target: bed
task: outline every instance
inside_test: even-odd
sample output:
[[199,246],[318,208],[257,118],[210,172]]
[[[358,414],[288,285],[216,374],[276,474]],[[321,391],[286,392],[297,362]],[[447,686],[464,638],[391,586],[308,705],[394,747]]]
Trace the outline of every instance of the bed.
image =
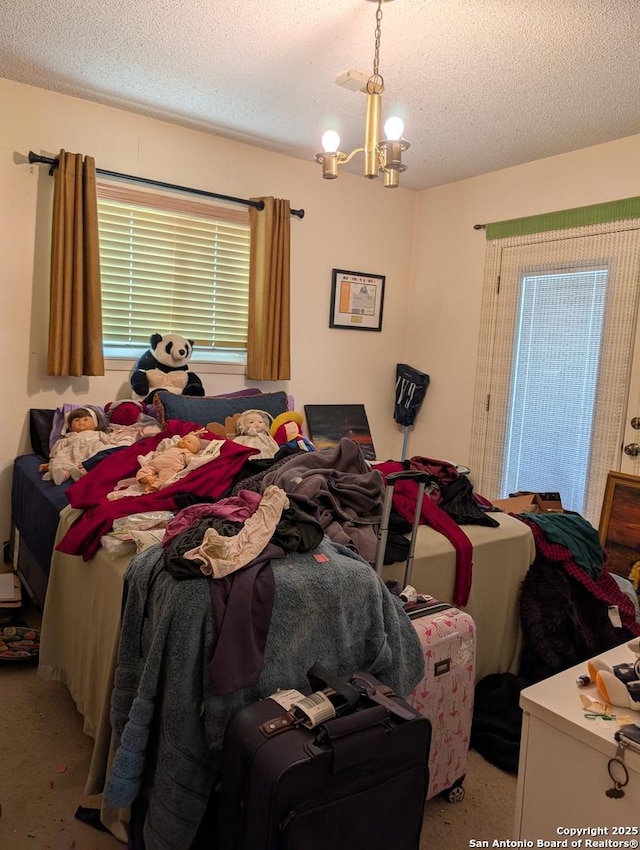
[[[91,499],[96,497],[95,478],[106,479],[99,496],[124,473],[127,448],[114,459],[101,462],[101,476],[90,473],[69,491],[70,504],[61,511],[51,563],[43,615],[39,672],[42,677],[65,683],[83,717],[85,730],[95,742],[86,788],[88,794],[102,793],[113,766],[113,735],[110,719],[110,708],[121,630],[124,597],[129,598],[135,579],[129,568],[148,556],[143,552],[131,560],[131,555],[114,556],[99,545],[100,536],[108,530],[115,516],[122,516],[126,510],[112,503],[104,515],[93,510]],[[519,585],[534,555],[530,530],[514,518],[501,514],[497,528],[465,528],[474,549],[473,579],[468,608],[478,623],[478,675],[517,669],[520,637],[517,625],[517,600]],[[420,527],[412,582],[417,589],[443,599],[451,599],[456,570],[456,554],[450,542],[433,528]],[[119,806],[122,797],[111,794],[102,809],[102,822],[119,838],[126,841],[128,808]],[[196,417],[193,404],[204,400],[180,400],[180,414],[189,418],[176,420],[165,417],[165,428],[190,428],[211,416],[211,410]],[[232,448],[224,448],[231,480],[250,454],[250,449],[227,441]],[[205,619],[207,607],[195,586],[206,587],[208,582],[183,582],[182,595],[195,594],[191,600]],[[360,524],[363,552],[375,544],[375,516]],[[413,627],[396,644],[394,653],[405,678],[400,681],[404,687],[411,678],[411,661],[404,673],[399,660],[404,643],[412,644]],[[361,557],[361,582],[373,581],[385,586]],[[382,580],[400,577],[402,565],[386,566]],[[227,479],[207,491],[213,500],[226,491]],[[264,408],[265,397],[241,402],[246,406]],[[161,499],[148,499],[145,504],[157,508],[170,505]],[[344,452],[361,454],[354,443],[346,439]],[[161,599],[150,595],[150,604],[161,610]],[[162,550],[158,546],[149,549],[151,559]],[[346,603],[334,600],[335,609],[325,620]],[[330,545],[342,546],[341,540],[330,539]],[[286,397],[277,400],[286,407]],[[372,659],[361,657],[363,665]],[[125,574],[129,582],[125,594]]]
[[39,467],[43,459],[40,455],[30,454],[17,457],[14,462],[12,478],[10,548],[11,561],[30,597],[39,609],[43,609],[49,574],[50,564],[60,513],[68,504],[66,494],[69,484],[56,485],[51,481],[43,481]]

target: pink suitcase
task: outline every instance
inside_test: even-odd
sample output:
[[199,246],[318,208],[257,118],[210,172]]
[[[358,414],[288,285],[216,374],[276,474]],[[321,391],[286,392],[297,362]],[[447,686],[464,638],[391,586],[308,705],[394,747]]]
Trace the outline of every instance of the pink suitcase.
[[462,785],[465,776],[470,739],[474,699],[476,638],[474,620],[466,613],[447,604],[443,609],[421,615],[412,621],[423,647],[425,659],[425,676],[407,698],[407,702],[432,722],[432,739],[429,760],[429,786],[427,800],[441,793],[451,802],[461,802],[466,794]]

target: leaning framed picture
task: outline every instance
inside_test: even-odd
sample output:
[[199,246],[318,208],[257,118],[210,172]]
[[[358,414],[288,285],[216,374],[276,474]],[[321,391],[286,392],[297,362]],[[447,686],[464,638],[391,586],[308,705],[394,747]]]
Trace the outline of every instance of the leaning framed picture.
[[317,450],[333,448],[338,446],[342,438],[348,438],[358,444],[365,459],[370,460],[376,460],[376,455],[364,404],[348,404],[322,405],[304,405],[305,415],[310,437]]
[[374,331],[381,331],[384,300],[385,276],[333,268],[329,327]]
[[615,471],[610,471],[607,478],[599,527],[600,542],[607,554],[606,566],[609,571],[627,578],[634,565],[640,560],[640,477]]

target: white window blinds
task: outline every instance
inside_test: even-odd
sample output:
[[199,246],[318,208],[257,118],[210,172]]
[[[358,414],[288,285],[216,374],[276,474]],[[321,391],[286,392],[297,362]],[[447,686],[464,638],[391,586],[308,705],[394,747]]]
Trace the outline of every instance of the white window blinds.
[[582,511],[585,504],[587,467],[592,435],[599,361],[607,285],[608,269],[522,276],[511,384],[501,494],[520,490],[559,491],[565,508]]
[[154,192],[133,189],[126,185],[100,182],[98,186],[98,207],[104,350],[107,357],[136,357],[147,348],[151,333],[177,333],[194,341],[193,361],[246,362],[250,241],[248,212]]

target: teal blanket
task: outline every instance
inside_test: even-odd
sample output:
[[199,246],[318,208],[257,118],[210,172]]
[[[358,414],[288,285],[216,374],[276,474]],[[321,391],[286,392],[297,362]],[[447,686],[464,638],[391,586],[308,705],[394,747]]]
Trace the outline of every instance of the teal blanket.
[[111,720],[117,748],[103,799],[116,808],[130,805],[142,790],[149,803],[144,835],[146,850],[178,850],[189,847],[196,834],[214,782],[226,722],[241,708],[282,688],[304,687],[307,671],[316,660],[339,675],[359,669],[369,671],[405,697],[424,676],[424,657],[417,635],[399,600],[390,594],[371,566],[357,555],[326,537],[316,550],[272,561],[275,583],[275,598],[261,677],[255,686],[223,696],[213,696],[206,665],[215,630],[207,578],[176,581],[164,570],[162,549],[156,545],[133,559],[125,575],[126,598],[112,704]]
[[571,551],[576,562],[592,579],[597,580],[603,568],[603,551],[599,538],[598,532],[588,521],[578,514],[562,513],[550,513],[546,514],[527,514],[527,519],[533,521],[539,526],[550,541],[563,545]]

